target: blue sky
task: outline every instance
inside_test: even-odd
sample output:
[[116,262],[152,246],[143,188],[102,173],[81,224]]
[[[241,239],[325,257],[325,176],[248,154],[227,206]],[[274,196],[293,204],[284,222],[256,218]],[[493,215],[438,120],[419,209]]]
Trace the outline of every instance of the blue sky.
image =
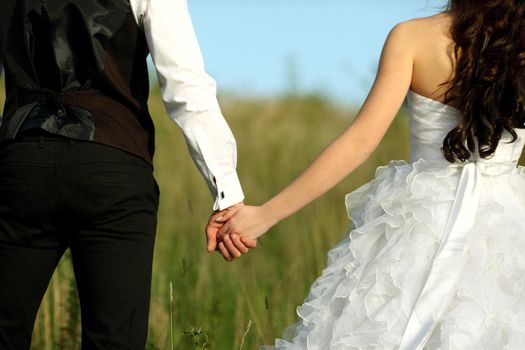
[[446,0],[371,0],[367,1],[347,0],[189,0],[190,11],[205,59],[208,72],[218,81],[219,91],[249,95],[260,95],[269,96],[292,90],[311,92],[319,91],[341,102],[350,104],[363,102],[373,80],[381,48],[390,29],[397,23],[407,19],[435,14],[446,4]]

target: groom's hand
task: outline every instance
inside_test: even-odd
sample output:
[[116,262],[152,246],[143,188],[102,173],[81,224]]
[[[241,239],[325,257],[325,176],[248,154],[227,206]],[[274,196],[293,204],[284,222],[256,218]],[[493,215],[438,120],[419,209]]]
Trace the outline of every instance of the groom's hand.
[[222,241],[218,245],[218,249],[224,259],[230,262],[237,258],[238,258],[247,253],[252,249],[257,246],[257,240],[242,238],[237,234],[228,234],[223,236],[222,237]]
[[222,239],[218,235],[218,230],[225,224],[221,221],[224,220],[226,221],[230,218],[239,210],[245,205],[241,202],[221,211],[218,211],[212,214],[209,219],[205,230],[207,241],[207,248],[208,252],[212,252],[219,249],[218,248],[219,243]]
[[206,226],[205,231],[206,236],[207,240],[207,251],[211,253],[217,249],[218,245],[218,236],[217,234],[220,228],[223,224],[216,221],[223,214],[219,211],[211,215]]

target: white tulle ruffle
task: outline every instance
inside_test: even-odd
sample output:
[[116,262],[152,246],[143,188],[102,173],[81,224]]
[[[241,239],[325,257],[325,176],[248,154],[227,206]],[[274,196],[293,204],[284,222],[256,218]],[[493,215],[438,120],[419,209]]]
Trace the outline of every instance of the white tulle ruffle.
[[[462,167],[437,166],[421,160],[412,165],[398,160],[378,169],[375,179],[348,195],[346,201],[348,212],[353,222],[353,228],[347,237],[329,252],[327,267],[313,285],[306,301],[297,311],[300,321],[285,332],[285,339],[277,339],[275,349],[313,350],[398,349],[411,313],[427,278],[452,206]],[[444,314],[439,319],[424,349],[525,349],[525,168],[508,166],[502,167],[493,166],[482,174],[483,188],[474,226],[468,236],[465,261],[460,281]]]

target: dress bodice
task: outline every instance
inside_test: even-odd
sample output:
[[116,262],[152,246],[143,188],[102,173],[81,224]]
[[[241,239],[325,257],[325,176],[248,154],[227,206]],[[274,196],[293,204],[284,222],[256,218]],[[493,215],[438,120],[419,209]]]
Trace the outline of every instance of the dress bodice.
[[[458,125],[460,118],[459,110],[453,107],[440,102],[418,94],[411,90],[408,92],[409,115],[412,161],[414,162],[420,159],[435,162],[447,162],[441,152],[444,139],[449,132]],[[472,156],[472,161],[477,161],[483,163],[506,163],[510,162],[514,163],[518,162],[525,144],[525,129],[515,129],[518,137],[515,142],[508,142],[512,140],[512,135],[505,130],[494,155],[489,159],[480,159],[479,155],[476,151]]]

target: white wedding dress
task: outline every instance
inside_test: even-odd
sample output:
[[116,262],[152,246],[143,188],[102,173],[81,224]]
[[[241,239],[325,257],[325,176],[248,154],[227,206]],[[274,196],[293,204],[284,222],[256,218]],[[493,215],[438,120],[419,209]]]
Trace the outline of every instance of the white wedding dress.
[[475,154],[468,163],[449,164],[442,155],[441,148],[446,134],[459,123],[459,110],[410,91],[408,97],[412,152],[412,165],[400,160],[378,168],[375,179],[345,197],[348,213],[354,224],[348,236],[328,253],[328,266],[314,283],[307,299],[297,311],[300,322],[286,330],[285,339],[277,339],[275,349],[314,350],[394,349],[407,350],[431,349],[478,350],[525,349],[525,168],[517,166],[525,141],[525,129],[517,129],[518,139],[510,144],[511,135],[505,132],[492,159],[481,159]]

